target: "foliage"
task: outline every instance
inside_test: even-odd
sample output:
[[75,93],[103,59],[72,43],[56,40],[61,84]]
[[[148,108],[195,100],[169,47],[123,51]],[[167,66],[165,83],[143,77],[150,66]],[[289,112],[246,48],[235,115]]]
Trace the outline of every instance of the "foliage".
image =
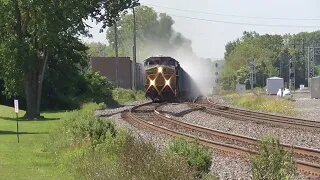
[[194,169],[197,171],[196,177],[200,177],[205,173],[209,172],[211,164],[212,151],[208,148],[201,145],[196,142],[189,142],[185,140],[181,139],[175,139],[170,145],[169,149],[169,153],[172,153],[182,157],[187,160],[188,164]]
[[260,141],[259,145],[260,149],[259,151],[259,155],[253,158],[252,162],[253,178],[256,179],[264,179],[277,180],[288,179],[286,180],[293,179],[296,175],[296,167],[294,161],[293,156],[291,152],[286,152],[280,144],[278,139],[269,138],[265,138]]
[[281,51],[282,47],[282,37],[278,35],[260,35],[254,32],[245,32],[242,38],[226,46],[226,59],[225,67],[222,73],[221,84],[224,89],[235,89],[236,83],[245,84],[249,84],[249,68],[248,70],[249,62],[255,59],[256,63],[256,70],[257,80],[256,85],[261,87],[265,85],[265,78],[278,75],[277,69],[274,66],[280,63],[276,63],[279,61],[278,55]]
[[129,89],[117,88],[112,91],[113,100],[114,99],[118,104],[122,105],[139,100],[145,99],[145,93],[142,91],[134,91]]
[[85,76],[85,81],[87,85],[87,90],[85,91],[86,101],[91,102],[95,102],[97,103],[104,102],[107,104],[111,103],[113,102],[112,98],[112,94],[113,86],[110,81],[106,81],[108,80],[103,76],[102,76],[97,72],[93,72],[91,73],[87,73]]
[[272,97],[264,95],[264,93],[262,89],[260,92],[243,94],[229,94],[225,96],[226,98],[231,100],[233,104],[242,107],[247,108],[253,110],[257,110],[261,111],[278,113],[286,115],[294,115],[298,112],[295,111],[293,103],[289,100],[276,97]]
[[[283,77],[285,82],[289,82],[289,70],[288,66],[290,59],[295,60],[296,84],[296,88],[301,84],[306,84],[306,71],[307,63],[306,65],[307,52],[305,47],[313,46],[313,43],[320,42],[320,31],[310,32],[311,33],[303,32],[294,35],[286,34],[282,36],[278,35],[268,35],[270,34],[260,35],[255,32],[244,32],[241,38],[231,42],[227,43],[225,55],[225,67],[222,73],[221,80],[221,85],[224,90],[234,90],[237,83],[246,84],[248,85],[249,81],[248,79],[249,75],[249,63],[252,59],[256,59],[256,71],[255,69],[256,81],[253,86],[260,87],[264,87],[266,84],[266,79],[273,76],[278,76]],[[320,58],[316,56],[315,59],[315,64],[320,65]]]
[[[173,27],[174,22],[170,16],[166,14],[162,13],[158,15],[153,8],[145,6],[136,7],[137,45],[140,51],[137,51],[137,59],[140,60],[145,59],[152,55],[164,54],[168,55],[173,53],[177,51],[182,51],[185,53],[192,53],[191,41],[187,39],[180,33],[174,31],[172,25]],[[118,40],[119,56],[123,56],[132,57],[132,53],[133,39],[132,41],[133,23],[132,24],[133,14],[123,14],[117,22],[118,32]],[[114,46],[115,48],[115,34],[114,27],[110,27],[107,32],[108,45],[108,56],[115,56]]]
[[88,48],[87,52],[90,57],[105,57],[107,54],[107,45],[105,44],[103,44],[99,42],[95,43],[97,42],[93,42],[91,43],[85,44]]
[[100,121],[93,116],[93,110],[99,107],[95,104],[86,104],[81,110],[70,113],[65,120],[65,124],[54,133],[50,135],[51,139],[47,145],[47,150],[53,154],[56,158],[56,163],[60,164],[57,169],[58,172],[71,174],[78,179],[192,179],[194,172],[188,165],[184,159],[159,152],[152,144],[133,136],[126,131],[119,131],[112,129],[108,120],[102,120],[107,126],[103,128],[99,125],[91,125],[93,119]]
[[[0,31],[0,67],[6,73],[0,73],[5,83],[5,92],[7,96],[23,96],[26,98],[27,110],[26,117],[31,119],[40,117],[40,106],[42,91],[42,86],[46,68],[50,61],[61,60],[55,56],[59,55],[59,50],[63,50],[64,46],[60,47],[63,44],[67,44],[75,42],[80,44],[79,35],[89,36],[88,27],[83,20],[90,18],[102,23],[102,28],[109,26],[113,23],[118,14],[127,8],[134,6],[137,1],[133,0],[115,0],[111,1],[101,0],[87,0],[75,2],[71,0],[63,1],[30,1],[14,0],[10,1],[4,0],[0,0],[0,22],[1,26]],[[74,52],[71,48],[70,54],[76,53],[76,47]]]
[[316,76],[320,76],[320,65],[316,66],[315,67],[315,74]]

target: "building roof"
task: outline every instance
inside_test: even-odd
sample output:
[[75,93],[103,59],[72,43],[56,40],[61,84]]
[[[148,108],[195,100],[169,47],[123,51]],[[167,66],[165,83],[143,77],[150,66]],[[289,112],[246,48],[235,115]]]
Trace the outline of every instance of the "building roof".
[[267,79],[282,79],[284,78],[276,77],[271,77],[269,78]]

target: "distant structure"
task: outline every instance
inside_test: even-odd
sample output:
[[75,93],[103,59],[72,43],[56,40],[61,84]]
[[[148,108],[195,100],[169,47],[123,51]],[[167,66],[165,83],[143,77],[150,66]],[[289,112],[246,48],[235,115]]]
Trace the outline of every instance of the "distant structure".
[[223,71],[225,61],[223,60],[216,60],[214,61],[213,62],[213,74],[214,72],[213,77],[214,77],[213,80],[213,93],[217,93],[218,91],[220,80],[222,69]]
[[[98,72],[112,82],[115,87],[119,87],[127,89],[131,89],[132,87],[132,62],[129,57],[117,57],[119,58],[111,57],[92,57],[90,61],[90,64],[93,71],[97,71]],[[136,63],[136,88],[138,89],[142,89],[144,88],[145,78],[144,72],[143,65],[139,63]]]
[[280,89],[284,90],[284,82],[283,78],[275,77],[270,77],[272,78],[267,78],[266,83],[266,90],[268,95],[277,95],[277,93],[279,90]]
[[311,98],[313,98],[320,99],[320,76],[316,77],[311,78],[311,82],[310,80],[311,86],[310,90],[311,94]]

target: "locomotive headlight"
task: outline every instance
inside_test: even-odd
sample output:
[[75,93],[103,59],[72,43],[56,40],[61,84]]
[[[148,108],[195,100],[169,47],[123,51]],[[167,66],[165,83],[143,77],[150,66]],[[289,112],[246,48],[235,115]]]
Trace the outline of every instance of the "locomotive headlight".
[[165,85],[170,86],[170,78],[169,80],[165,80]]
[[150,86],[155,86],[155,80],[151,80],[150,78]]
[[158,73],[162,73],[163,69],[162,67],[158,67]]

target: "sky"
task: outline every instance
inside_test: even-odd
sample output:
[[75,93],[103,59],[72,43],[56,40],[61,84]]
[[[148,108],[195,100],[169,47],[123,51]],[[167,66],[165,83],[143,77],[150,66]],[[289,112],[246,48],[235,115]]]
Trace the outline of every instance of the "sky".
[[[192,47],[197,56],[205,58],[222,59],[225,51],[225,45],[229,42],[241,37],[244,31],[255,31],[260,34],[295,34],[303,31],[310,32],[320,30],[320,13],[319,9],[320,5],[320,0],[160,0],[140,0],[141,4],[153,7],[158,13],[166,13],[171,16],[175,22],[173,26],[176,32],[180,32],[187,38],[192,41]],[[86,42],[96,42],[107,43],[106,37],[105,33],[99,33],[99,29],[100,25],[90,24],[94,27],[90,31],[94,38],[82,38]]]

